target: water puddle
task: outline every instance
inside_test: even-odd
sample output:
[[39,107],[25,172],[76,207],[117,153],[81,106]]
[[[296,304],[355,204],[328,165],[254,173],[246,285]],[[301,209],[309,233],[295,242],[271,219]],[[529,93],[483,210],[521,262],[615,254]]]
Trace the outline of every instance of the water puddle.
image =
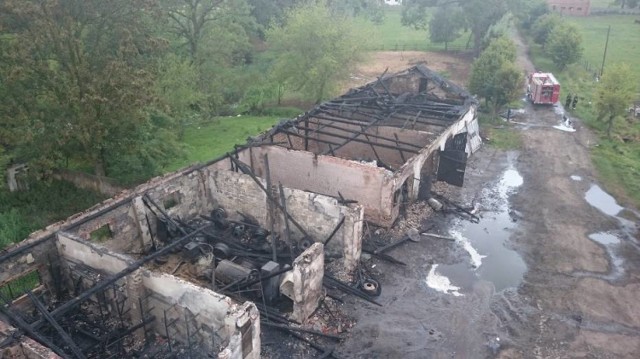
[[443,293],[450,294],[456,296],[464,296],[459,291],[461,288],[453,285],[449,279],[449,278],[438,273],[436,271],[439,265],[437,264],[433,264],[427,276],[426,281],[427,285],[431,288]]
[[589,238],[594,241],[603,245],[606,246],[614,244],[618,244],[620,243],[620,239],[616,236],[610,233],[602,232],[600,233],[596,233],[589,235]]
[[582,177],[577,175],[571,175],[570,178],[574,181],[582,181]]
[[576,276],[585,277],[594,277],[610,281],[614,281],[620,279],[624,273],[624,259],[616,253],[618,246],[621,242],[621,239],[616,235],[606,232],[592,233],[587,237],[591,240],[603,246],[609,258],[610,267],[608,273],[598,273],[585,271],[581,271],[574,273]]
[[485,198],[490,203],[482,204],[491,207],[490,211],[484,213],[479,223],[457,220],[453,224],[449,232],[450,236],[456,239],[456,243],[468,253],[469,261],[450,265],[441,265],[436,273],[445,277],[450,285],[463,291],[471,288],[478,279],[489,281],[493,283],[497,291],[519,285],[526,270],[526,264],[518,253],[506,246],[512,231],[516,226],[516,220],[513,216],[514,211],[509,211],[508,198],[517,188],[523,184],[523,179],[516,169],[510,168],[504,172],[497,184]]
[[622,206],[619,206],[615,199],[610,195],[604,191],[596,184],[592,184],[591,188],[586,192],[585,197],[586,201],[592,206],[604,213],[611,216],[615,216],[619,213],[624,209]]

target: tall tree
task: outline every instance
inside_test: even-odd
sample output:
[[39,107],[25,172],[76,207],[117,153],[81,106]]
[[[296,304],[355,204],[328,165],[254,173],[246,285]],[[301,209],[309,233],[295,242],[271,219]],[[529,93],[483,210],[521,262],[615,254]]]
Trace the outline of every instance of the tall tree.
[[220,9],[225,2],[224,0],[164,0],[163,3],[169,17],[172,31],[181,39],[183,39],[188,47],[188,51],[192,61],[196,61],[200,44],[206,31],[207,24],[219,18]]
[[445,51],[448,50],[448,43],[453,41],[460,37],[464,24],[464,18],[462,10],[456,6],[441,6],[435,13],[429,24],[429,29],[430,39],[432,43],[445,43]]
[[272,27],[267,33],[267,43],[275,59],[273,69],[275,77],[279,83],[286,83],[288,87],[307,95],[311,99],[319,103],[335,85],[339,79],[344,78],[361,57],[367,42],[365,35],[348,17],[334,14],[322,4],[309,3],[296,8],[291,11],[286,15],[284,25]]
[[598,119],[606,121],[607,127],[607,136],[611,138],[611,132],[616,118],[624,116],[638,89],[637,80],[634,76],[629,66],[625,64],[611,66],[603,75],[601,81],[597,84],[594,104],[598,115]]
[[546,51],[549,55],[556,66],[562,71],[567,65],[577,62],[581,57],[583,52],[582,41],[582,37],[576,26],[572,24],[562,23],[554,28],[554,30],[548,37],[546,44]]
[[540,17],[532,24],[531,34],[535,43],[542,45],[544,48],[550,35],[556,31],[556,27],[562,23],[562,21],[559,15],[555,13],[550,13]]
[[515,45],[510,39],[503,37],[492,40],[489,45],[476,60],[473,65],[469,83],[469,87],[470,91],[484,98],[487,104],[494,113],[502,106],[515,99],[521,94],[522,88],[524,81],[521,71],[516,68],[513,64],[516,58],[516,50]]
[[[15,143],[24,157],[48,167],[60,165],[61,161],[69,158],[94,165],[96,174],[105,175],[108,164],[127,154],[131,155],[142,149],[146,144],[141,133],[154,131],[155,127],[149,120],[147,109],[154,104],[153,87],[154,75],[150,65],[160,42],[149,33],[149,17],[155,12],[154,1],[106,0],[6,0],[0,3],[1,25],[6,31],[5,51],[0,52],[4,80],[8,95],[0,104],[0,116],[13,115]],[[157,150],[154,154],[159,159],[170,154]]]

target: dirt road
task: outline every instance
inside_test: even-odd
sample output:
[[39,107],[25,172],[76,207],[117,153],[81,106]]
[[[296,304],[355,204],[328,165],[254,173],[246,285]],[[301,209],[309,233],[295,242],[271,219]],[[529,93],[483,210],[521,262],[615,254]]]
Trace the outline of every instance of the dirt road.
[[[638,358],[640,351],[640,245],[638,238],[638,215],[616,205],[615,200],[599,189],[588,149],[598,143],[576,119],[576,132],[566,132],[553,127],[561,122],[560,108],[534,107],[523,102],[524,112],[517,120],[523,144],[519,151],[505,152],[486,146],[472,158],[467,170],[464,189],[447,189],[447,195],[461,203],[477,205],[481,219],[478,225],[451,215],[432,215],[421,224],[434,223],[439,233],[455,237],[455,241],[425,238],[419,243],[411,243],[392,251],[393,256],[406,262],[408,266],[403,267],[373,260],[366,262],[368,267],[379,276],[383,291],[378,300],[384,306],[378,307],[350,299],[345,306],[356,315],[358,323],[338,350],[344,356],[358,358]],[[518,42],[519,62],[525,72],[533,69],[523,45]]]

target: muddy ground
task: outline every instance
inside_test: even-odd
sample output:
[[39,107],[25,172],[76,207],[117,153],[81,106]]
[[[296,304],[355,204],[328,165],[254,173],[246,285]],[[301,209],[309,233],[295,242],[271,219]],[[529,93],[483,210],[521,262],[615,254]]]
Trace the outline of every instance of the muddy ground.
[[[383,289],[378,301],[384,306],[379,307],[348,297],[345,309],[354,314],[358,321],[338,350],[343,358],[640,358],[640,242],[638,238],[638,212],[620,207],[600,189],[588,150],[598,142],[578,120],[574,120],[575,132],[566,132],[553,127],[560,124],[562,109],[557,107],[535,107],[523,102],[524,114],[519,115],[514,126],[522,136],[522,149],[506,153],[486,145],[469,160],[463,188],[448,188],[446,192],[451,199],[465,205],[475,205],[482,220],[475,224],[454,214],[436,214],[423,220],[422,226],[433,222],[438,233],[453,237],[455,241],[423,237],[421,243],[409,243],[389,253],[406,262],[406,266],[399,266],[372,259],[364,263],[378,275]],[[526,57],[526,49],[519,43],[519,63],[526,72],[534,68]]]

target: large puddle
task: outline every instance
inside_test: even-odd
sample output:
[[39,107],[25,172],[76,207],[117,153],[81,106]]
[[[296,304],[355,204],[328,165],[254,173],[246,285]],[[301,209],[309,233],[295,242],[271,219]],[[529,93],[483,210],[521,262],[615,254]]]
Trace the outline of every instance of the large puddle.
[[450,234],[456,241],[468,254],[468,261],[449,265],[434,265],[431,270],[427,279],[428,286],[430,281],[434,283],[436,279],[444,283],[443,276],[447,281],[447,290],[439,290],[451,294],[458,295],[469,289],[476,281],[480,279],[492,282],[498,291],[519,285],[526,270],[526,265],[517,252],[508,248],[507,243],[512,231],[516,227],[517,213],[510,210],[508,203],[508,196],[523,184],[523,179],[517,171],[511,168],[505,171],[499,182],[484,198],[490,202],[491,211],[485,212],[479,223],[475,223],[459,220],[453,224]]
[[615,216],[623,210],[624,208],[618,204],[614,198],[603,190],[596,184],[592,184],[589,190],[586,192],[585,197],[586,201],[592,206],[598,209],[602,212],[606,214],[611,216]]

